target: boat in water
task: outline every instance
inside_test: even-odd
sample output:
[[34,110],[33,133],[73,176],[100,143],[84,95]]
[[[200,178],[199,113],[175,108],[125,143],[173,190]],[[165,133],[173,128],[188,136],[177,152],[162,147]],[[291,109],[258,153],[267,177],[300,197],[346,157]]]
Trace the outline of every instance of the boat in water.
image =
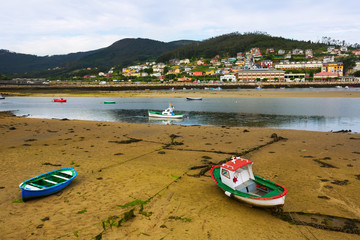
[[104,101],[104,104],[115,104],[117,102],[113,101]]
[[5,97],[3,97],[0,93],[0,100],[3,99],[5,99]]
[[149,117],[164,118],[174,119],[178,119],[183,118],[184,115],[182,114],[176,114],[173,112],[174,108],[174,106],[170,103],[169,107],[168,108],[161,112],[150,110],[148,110],[148,113]]
[[56,98],[58,99],[53,99],[53,102],[67,102],[67,100],[63,98]]
[[287,193],[287,189],[280,185],[253,174],[252,169],[253,161],[247,160],[239,157],[235,157],[229,161],[221,165],[213,166],[210,172],[213,179],[217,184],[225,193],[228,197],[233,197],[248,204],[259,207],[280,207],[284,205],[285,201],[285,196]]
[[22,199],[25,201],[34,198],[46,196],[57,192],[68,186],[77,175],[76,170],[72,167],[70,168],[63,168],[59,169],[46,173],[40,175],[27,180],[21,183],[19,186],[22,191]]
[[202,100],[202,97],[186,97],[187,100]]

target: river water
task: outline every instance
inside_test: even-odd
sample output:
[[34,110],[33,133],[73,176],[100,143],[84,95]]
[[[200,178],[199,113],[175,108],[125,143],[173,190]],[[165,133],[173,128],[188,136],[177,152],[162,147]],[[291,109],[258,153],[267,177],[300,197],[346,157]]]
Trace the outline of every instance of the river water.
[[[42,118],[49,119],[54,118],[61,119],[65,118],[70,119],[134,123],[151,124],[170,124],[193,125],[249,127],[257,127],[291,129],[317,131],[328,131],[351,130],[355,132],[360,132],[360,98],[205,98],[200,101],[189,101],[184,98],[115,98],[93,97],[67,97],[67,103],[54,103],[51,97],[8,97],[0,102],[0,111],[11,111],[18,116],[25,115],[32,118]],[[175,106],[175,113],[184,113],[185,117],[181,120],[148,119],[147,110],[163,110],[168,107],[170,102]],[[115,101],[115,104],[104,104],[104,101]]]

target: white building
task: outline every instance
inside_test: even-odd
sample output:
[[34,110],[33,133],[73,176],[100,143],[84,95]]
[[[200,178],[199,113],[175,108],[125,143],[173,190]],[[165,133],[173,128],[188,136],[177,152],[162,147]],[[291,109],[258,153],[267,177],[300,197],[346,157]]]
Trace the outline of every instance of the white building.
[[220,77],[220,81],[224,82],[222,81],[236,82],[237,80],[235,75],[225,75]]
[[275,64],[275,68],[278,69],[284,69],[282,70],[291,69],[315,69],[320,68],[322,67],[322,63],[321,61],[317,61],[299,62],[288,62],[282,61],[282,62]]

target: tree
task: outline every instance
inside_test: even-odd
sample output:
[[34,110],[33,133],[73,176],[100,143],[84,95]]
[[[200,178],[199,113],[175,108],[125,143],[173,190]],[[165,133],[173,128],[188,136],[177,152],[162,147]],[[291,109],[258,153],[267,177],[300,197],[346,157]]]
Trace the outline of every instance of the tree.
[[355,77],[360,77],[360,71],[356,71],[354,74]]
[[3,74],[0,74],[0,80],[12,80],[10,78]]

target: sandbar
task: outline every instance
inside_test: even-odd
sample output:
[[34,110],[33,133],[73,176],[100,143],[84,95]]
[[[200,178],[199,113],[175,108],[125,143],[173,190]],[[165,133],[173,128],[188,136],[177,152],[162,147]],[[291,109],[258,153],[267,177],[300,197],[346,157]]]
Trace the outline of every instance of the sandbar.
[[[0,230],[2,239],[218,239],[360,239],[360,235],[292,224],[272,215],[271,211],[248,206],[225,195],[211,178],[208,171],[201,175],[201,170],[237,155],[246,152],[242,157],[254,161],[253,169],[255,174],[285,186],[289,191],[282,211],[291,213],[318,214],[354,219],[360,219],[360,199],[359,194],[360,168],[360,134],[348,133],[317,132],[275,129],[138,124],[52,119],[35,119],[13,116],[9,113],[0,113],[0,170]],[[74,166],[79,175],[67,188],[50,196],[25,202],[21,202],[21,192],[18,186],[24,180],[58,168]],[[285,139],[268,145],[274,133]],[[333,223],[324,221],[323,225]]]

